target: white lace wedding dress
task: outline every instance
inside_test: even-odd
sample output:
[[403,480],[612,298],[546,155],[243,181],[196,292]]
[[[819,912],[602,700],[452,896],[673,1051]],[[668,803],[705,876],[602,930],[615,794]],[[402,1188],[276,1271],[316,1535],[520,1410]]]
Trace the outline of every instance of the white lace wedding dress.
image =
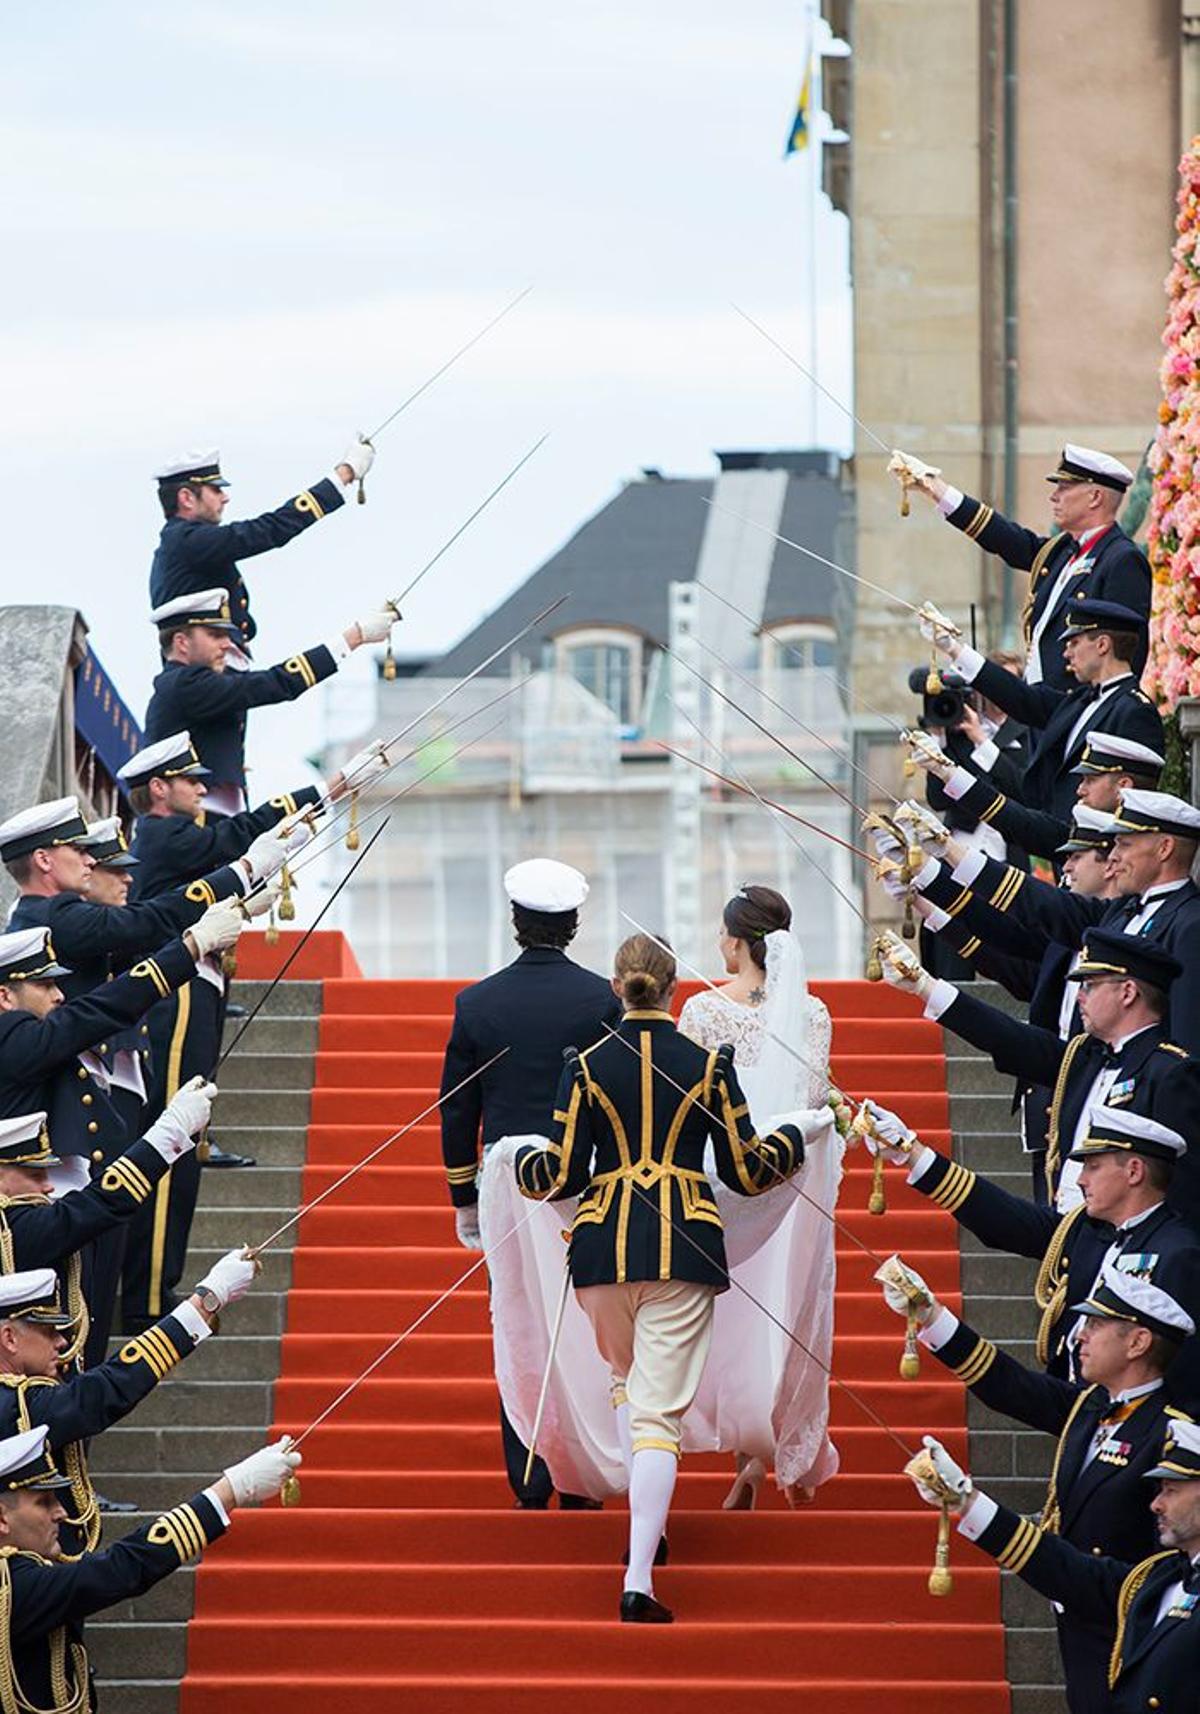
[[[837,1453],[828,1436],[828,1376],[832,1358],[835,1253],[832,1219],[842,1172],[843,1141],[831,1129],[810,1141],[802,1173],[758,1197],[747,1200],[715,1184],[730,1266],[735,1278],[793,1332],[791,1339],[741,1292],[733,1288],[716,1301],[712,1355],[688,1419],[689,1432],[712,1448],[730,1448],[773,1467],[780,1487],[811,1490],[837,1472]],[[766,1128],[773,1116],[792,1107],[818,1109],[828,1100],[831,1021],[825,1005],[808,994],[801,969],[787,974],[801,985],[785,999],[774,991],[772,963],[790,962],[796,951],[792,935],[768,936],[767,1002],[751,1008],[708,989],[685,1002],[679,1029],[705,1047],[733,1044],[737,1073],[757,1129]]]
[[[733,1041],[738,1076],[760,1131],[777,1115],[805,1108],[806,1165],[795,1178],[755,1198],[742,1198],[712,1179],[723,1218],[730,1272],[796,1336],[792,1340],[734,1287],[718,1297],[712,1347],[699,1394],[683,1423],[683,1451],[723,1451],[761,1458],[782,1486],[814,1488],[837,1472],[837,1454],[828,1436],[828,1382],[833,1330],[834,1254],[832,1212],[841,1178],[843,1146],[827,1106],[830,1024],[827,1009],[807,993],[802,955],[793,935],[781,931],[767,937],[767,1000],[761,1008],[739,1008],[709,991],[685,1004],[680,1027],[710,1047]],[[572,1291],[562,1298],[566,1244],[577,1200],[531,1205],[516,1191],[512,1158],[522,1142],[544,1139],[504,1138],[486,1153],[480,1180],[480,1221],[490,1278],[496,1376],[509,1419],[528,1446],[560,1302],[562,1325],[537,1444],[559,1490],[602,1498],[625,1491],[627,1481],[610,1398],[610,1376]]]

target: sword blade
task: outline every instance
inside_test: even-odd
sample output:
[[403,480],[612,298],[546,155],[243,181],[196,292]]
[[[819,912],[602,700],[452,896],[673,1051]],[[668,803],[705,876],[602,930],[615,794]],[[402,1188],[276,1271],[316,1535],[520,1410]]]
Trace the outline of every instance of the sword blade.
[[892,449],[847,405],[821,382],[815,374],[758,321],[733,301],[730,305],[738,315],[752,327],[833,404],[839,409],[871,440],[884,452],[890,456]]
[[836,571],[848,579],[874,591],[921,618],[921,609],[894,592],[849,569],[794,540],[731,509],[708,497],[703,497],[703,503],[771,537],[777,541]]
[[533,289],[532,283],[520,292],[469,339],[454,352],[442,365],[419,386],[375,429],[364,438],[371,443],[399,416],[426,391],[464,355],[526,298]]
[[536,453],[549,437],[547,432],[536,441],[438,550],[401,592],[387,604],[399,611],[400,605],[433,567]]

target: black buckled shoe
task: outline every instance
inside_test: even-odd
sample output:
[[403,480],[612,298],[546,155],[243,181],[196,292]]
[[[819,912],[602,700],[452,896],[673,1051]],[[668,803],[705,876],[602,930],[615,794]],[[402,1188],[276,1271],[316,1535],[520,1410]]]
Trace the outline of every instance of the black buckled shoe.
[[98,1511],[103,1514],[117,1514],[138,1512],[139,1507],[135,1502],[115,1500],[97,1492],[95,1498]]
[[210,1138],[207,1156],[202,1164],[207,1167],[228,1169],[252,1167],[257,1164],[255,1158],[226,1150]]
[[627,1591],[622,1594],[620,1606],[620,1622],[625,1623],[648,1624],[669,1624],[674,1622],[674,1612],[650,1595],[635,1591]]

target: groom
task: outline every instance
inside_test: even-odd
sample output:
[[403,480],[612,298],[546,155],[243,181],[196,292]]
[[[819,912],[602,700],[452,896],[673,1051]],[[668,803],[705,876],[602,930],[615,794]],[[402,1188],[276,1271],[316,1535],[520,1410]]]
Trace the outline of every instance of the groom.
[[[522,951],[512,964],[459,993],[440,1086],[443,1094],[504,1049],[503,1057],[444,1101],[441,1110],[442,1147],[458,1239],[467,1249],[481,1249],[476,1178],[480,1152],[507,1135],[550,1135],[564,1049],[590,1044],[620,1022],[621,1009],[608,980],[574,963],[564,952],[578,930],[578,912],[589,891],[585,877],[572,867],[545,857],[519,862],[504,875],[504,886],[511,904],[514,935]],[[507,1475],[519,1509],[546,1509],[554,1487],[544,1461],[535,1457],[528,1484],[523,1478],[528,1453],[501,1406],[500,1415]],[[562,1493],[559,1505],[565,1509],[591,1509],[597,1502]]]

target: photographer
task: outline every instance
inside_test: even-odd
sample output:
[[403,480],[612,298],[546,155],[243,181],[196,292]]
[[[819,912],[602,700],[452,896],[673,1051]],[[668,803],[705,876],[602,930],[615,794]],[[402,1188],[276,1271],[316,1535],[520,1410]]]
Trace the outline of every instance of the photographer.
[[1002,670],[929,618],[921,619],[922,633],[946,654],[964,679],[1015,717],[1041,729],[1018,794],[1025,803],[1045,809],[1059,822],[1069,822],[1077,788],[1075,769],[1093,732],[1113,733],[1161,754],[1163,746],[1162,723],[1155,706],[1141,689],[1130,664],[1145,652],[1147,623],[1143,615],[1113,602],[1079,598],[1069,605],[1062,645],[1067,668],[1076,684],[1066,693],[1047,684],[1030,685]]

